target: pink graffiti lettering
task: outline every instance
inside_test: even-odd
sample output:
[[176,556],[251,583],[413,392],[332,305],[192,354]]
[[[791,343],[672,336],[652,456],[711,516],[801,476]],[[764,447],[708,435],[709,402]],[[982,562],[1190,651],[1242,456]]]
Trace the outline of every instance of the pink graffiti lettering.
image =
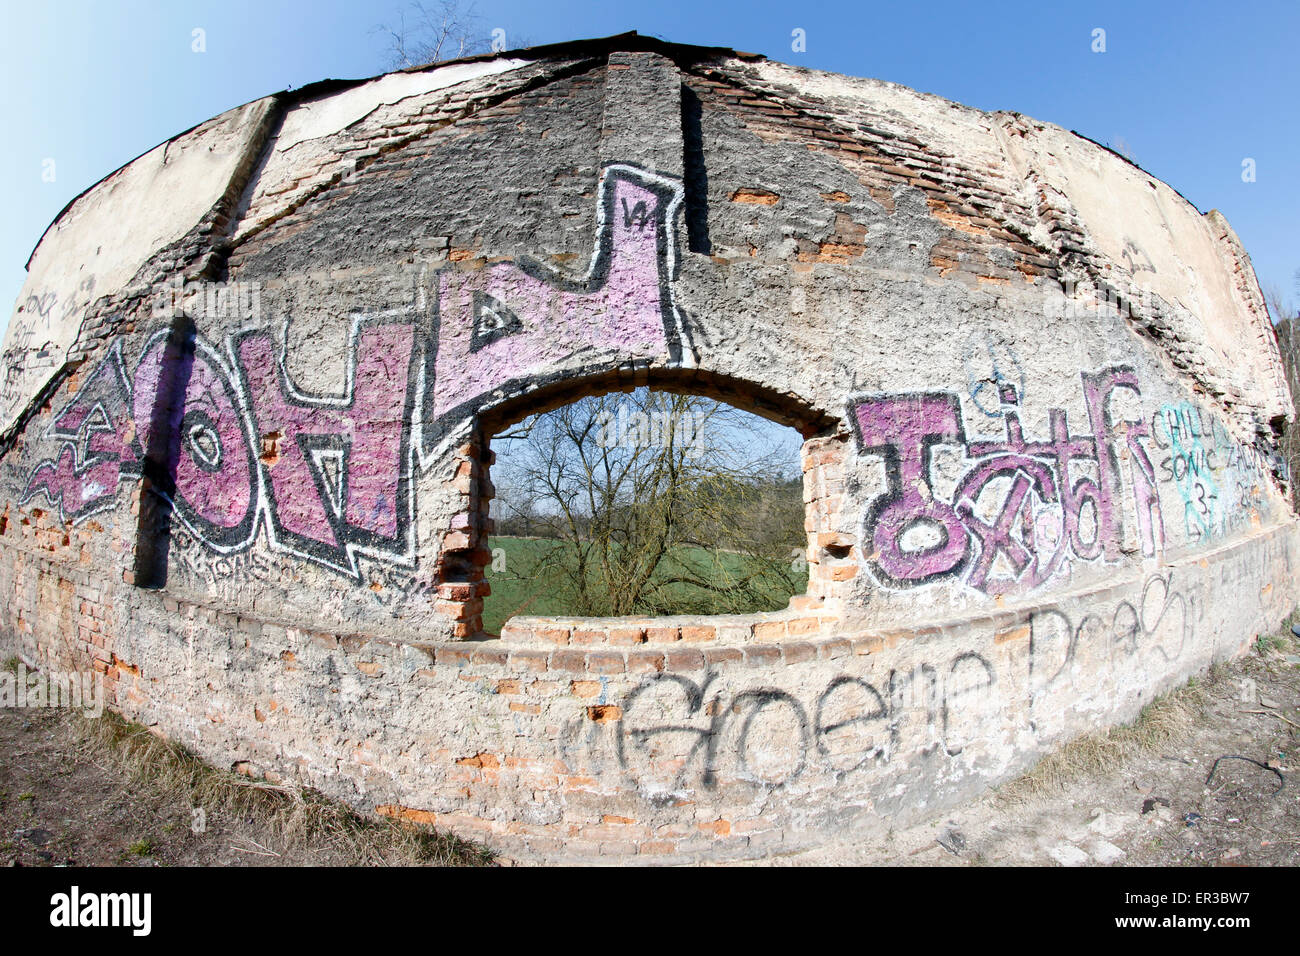
[[350,353],[354,368],[346,394],[336,397],[302,395],[294,388],[266,333],[247,334],[238,341],[237,352],[246,383],[256,435],[274,437],[279,453],[273,462],[263,460],[272,492],[273,518],[277,536],[323,559],[339,558],[349,544],[396,544],[405,527],[409,479],[407,442],[415,379],[412,370],[416,331],[410,323],[393,322],[359,327]]
[[670,355],[680,347],[680,321],[669,290],[671,258],[675,251],[674,208],[682,193],[679,183],[625,166],[610,166],[602,177],[596,250],[587,277],[572,281],[533,261],[499,262],[477,270],[446,269],[438,275],[437,354],[431,420],[452,414],[483,395],[514,380],[534,376],[577,354],[613,353],[649,357]]
[[[925,583],[961,570],[969,556],[969,535],[953,507],[935,498],[929,484],[929,451],[935,443],[964,443],[960,409],[955,395],[921,394],[869,400],[858,404],[854,413],[863,453],[883,453],[888,476],[888,491],[872,508],[868,518],[875,555],[874,566],[878,575],[899,587]],[[908,533],[923,528],[937,534],[937,541],[926,546],[908,548],[904,539]]]
[[[884,456],[888,486],[867,512],[867,531],[875,552],[868,561],[876,578],[889,586],[911,586],[965,571],[965,583],[989,595],[1019,594],[1035,589],[1068,567],[1070,560],[1120,559],[1124,538],[1120,461],[1128,460],[1137,532],[1144,554],[1152,555],[1165,544],[1154,470],[1140,439],[1150,435],[1145,420],[1113,422],[1109,400],[1118,388],[1141,395],[1136,377],[1130,368],[1113,368],[1081,375],[1092,435],[1072,435],[1064,409],[1049,409],[1049,441],[1027,441],[1022,428],[1015,389],[1008,384],[1000,390],[1005,439],[966,443],[959,399],[950,393],[863,398],[852,405],[862,453]],[[961,445],[969,464],[956,482],[950,505],[934,497],[930,449],[935,444]],[[929,525],[938,532],[938,542],[921,548],[904,546],[904,537],[917,525]]]
[[172,498],[184,521],[211,544],[227,548],[246,544],[254,530],[256,491],[255,463],[250,452],[231,376],[215,353],[202,343],[197,343],[193,354],[178,359],[184,370],[179,375],[169,374],[166,336],[154,336],[136,368],[133,411],[137,432],[146,448],[150,447],[156,402],[168,378],[184,379],[184,400],[165,427],[180,431],[167,445],[172,449],[168,467],[174,471],[175,490]]
[[46,434],[58,443],[54,456],[41,461],[31,470],[21,501],[25,503],[40,494],[68,520],[80,521],[112,505],[122,475],[138,470],[138,447],[134,439],[134,423],[126,410],[131,388],[122,365],[120,353],[115,349],[93,371],[71,400],[56,415]]

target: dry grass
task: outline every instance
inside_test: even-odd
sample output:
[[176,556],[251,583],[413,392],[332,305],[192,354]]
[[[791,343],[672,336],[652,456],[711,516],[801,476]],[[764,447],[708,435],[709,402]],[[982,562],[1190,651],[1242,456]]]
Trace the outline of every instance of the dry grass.
[[[1165,747],[1186,733],[1200,713],[1206,697],[1201,678],[1193,677],[1184,686],[1156,699],[1146,706],[1132,723],[1074,739],[1042,759],[1029,772],[998,789],[998,799],[1017,801],[1059,792],[1071,784],[1090,776],[1110,774],[1134,756]],[[1211,669],[1210,680],[1215,678],[1215,669]]]
[[1261,635],[1257,638],[1256,645],[1257,652],[1266,657],[1273,651],[1281,653],[1293,652],[1300,648],[1300,642],[1293,633],[1292,627],[1300,623],[1300,608],[1296,608],[1279,626],[1277,633],[1270,635]]
[[[1000,799],[1015,801],[1057,792],[1086,777],[1109,774],[1132,757],[1167,746],[1188,731],[1206,701],[1205,685],[1219,678],[1224,666],[1220,663],[1213,666],[1206,677],[1192,677],[1184,686],[1158,698],[1145,707],[1133,723],[1074,739],[1044,758],[1028,772],[998,789],[997,794]],[[1255,643],[1255,651],[1265,660],[1277,654],[1293,651],[1300,645],[1292,634],[1291,627],[1300,622],[1300,607],[1279,624],[1277,633],[1259,636]]]
[[332,861],[347,865],[489,865],[493,857],[485,847],[405,821],[369,817],[311,790],[267,784],[212,767],[185,748],[164,739],[108,710],[99,719],[76,718],[67,723],[74,753],[101,765],[113,764],[134,783],[191,808],[202,808],[209,819],[225,818],[244,821],[263,838],[249,851],[266,858],[326,855]]

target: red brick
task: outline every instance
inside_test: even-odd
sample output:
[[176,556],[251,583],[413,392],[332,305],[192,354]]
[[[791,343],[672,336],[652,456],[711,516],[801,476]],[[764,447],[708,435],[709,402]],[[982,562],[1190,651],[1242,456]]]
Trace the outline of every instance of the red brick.
[[811,643],[803,642],[789,642],[781,645],[783,657],[787,664],[794,664],[816,659],[816,648]]
[[649,643],[668,643],[680,640],[680,628],[673,626],[650,626],[645,629],[646,638]]
[[741,647],[720,646],[705,648],[703,652],[707,664],[716,664],[742,661],[744,656]]
[[550,660],[550,669],[583,673],[587,670],[586,660],[587,656],[586,652],[573,650],[558,650],[552,653]]
[[549,628],[536,628],[533,632],[535,640],[541,643],[559,645],[568,645],[570,637],[570,629],[561,627],[553,627]]
[[604,723],[616,721],[621,719],[623,715],[622,708],[616,705],[606,704],[601,705],[593,705],[586,708],[587,715],[589,719],[597,723]]
[[518,623],[508,621],[500,630],[500,639],[505,642],[526,644],[533,642],[533,633],[531,629]]
[[816,634],[819,632],[821,623],[819,618],[813,617],[797,618],[787,621],[787,629],[790,636],[795,637]]
[[645,841],[637,845],[637,852],[641,854],[652,855],[662,855],[675,853],[677,849],[677,843],[669,841]]
[[521,650],[510,651],[509,666],[516,670],[522,669],[537,673],[548,671],[549,652],[539,650]]
[[610,627],[608,634],[608,642],[612,645],[629,646],[644,643],[646,639],[645,629],[641,627]]
[[844,638],[833,638],[818,643],[818,658],[823,659],[838,659],[852,654],[852,643]]
[[475,665],[480,665],[505,667],[508,659],[508,651],[502,647],[480,648],[474,651],[472,659]]
[[463,649],[455,648],[439,647],[436,651],[435,663],[439,666],[461,667],[469,664],[472,658],[472,650],[468,648]]
[[673,672],[699,670],[703,668],[705,664],[703,652],[696,649],[670,649],[665,654],[665,670]]
[[626,667],[624,654],[616,651],[594,651],[588,654],[588,668],[592,673],[601,674],[620,674],[625,672]]
[[628,674],[642,674],[663,672],[665,665],[664,653],[656,652],[629,652],[626,658],[626,669]]

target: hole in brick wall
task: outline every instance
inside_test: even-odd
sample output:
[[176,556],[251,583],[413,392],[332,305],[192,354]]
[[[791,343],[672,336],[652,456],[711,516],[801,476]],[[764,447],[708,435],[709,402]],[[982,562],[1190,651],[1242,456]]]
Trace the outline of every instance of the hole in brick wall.
[[810,439],[834,431],[835,419],[792,400],[739,381],[687,372],[640,376],[640,382],[610,376],[553,386],[482,415],[476,440],[460,449],[463,474],[476,476],[476,485],[466,485],[470,513],[455,520],[443,546],[442,594],[460,632],[496,632],[514,615],[587,618],[733,614],[783,610],[803,598],[822,522],[812,517],[807,489]]

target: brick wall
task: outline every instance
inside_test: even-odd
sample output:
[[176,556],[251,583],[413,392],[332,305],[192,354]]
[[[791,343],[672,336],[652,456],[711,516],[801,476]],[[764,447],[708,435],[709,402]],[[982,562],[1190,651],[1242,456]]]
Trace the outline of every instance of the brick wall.
[[[440,824],[529,857],[717,859],[869,835],[958,801],[1020,770],[1053,743],[1133,714],[1156,693],[1241,647],[1293,609],[1297,530],[1274,432],[1276,345],[1259,331],[1248,261],[1225,222],[1158,228],[1137,203],[1127,228],[1154,244],[1141,262],[1193,261],[1227,292],[1204,317],[1148,296],[1127,309],[1084,301],[1098,290],[1132,295],[1136,266],[1087,215],[1088,199],[1035,157],[1043,123],[980,113],[894,87],[649,41],[625,50],[580,46],[443,84],[418,76],[271,97],[223,194],[197,226],[92,305],[68,362],[29,406],[0,459],[0,642],[33,665],[103,674],[111,706],[236,771],[310,785],[374,812]],[[753,615],[618,619],[515,617],[496,638],[481,633],[493,491],[488,436],[529,414],[584,396],[646,385],[708,395],[799,429],[801,436],[809,588],[783,611]],[[236,316],[200,306],[161,320],[152,307],[159,284],[177,280],[257,290],[260,313]],[[1117,157],[1078,141],[1120,191],[1138,176]],[[1208,361],[1226,327],[1242,329],[1243,353]]]

